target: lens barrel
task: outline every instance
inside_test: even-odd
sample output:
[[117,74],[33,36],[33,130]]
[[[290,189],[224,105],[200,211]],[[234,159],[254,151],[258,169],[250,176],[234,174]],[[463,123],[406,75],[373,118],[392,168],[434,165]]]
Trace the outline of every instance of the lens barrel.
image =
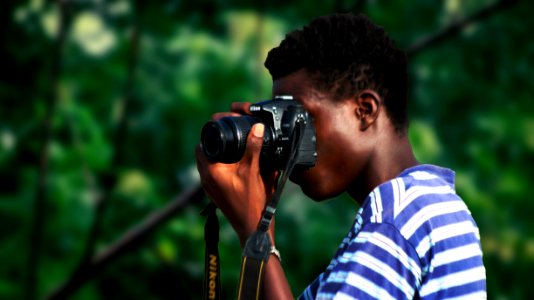
[[260,119],[248,116],[240,116],[238,117],[224,117],[217,121],[210,121],[203,126],[201,133],[201,146],[204,153],[209,160],[213,162],[232,163],[240,161],[246,148],[246,143],[248,135],[253,125],[260,122]]

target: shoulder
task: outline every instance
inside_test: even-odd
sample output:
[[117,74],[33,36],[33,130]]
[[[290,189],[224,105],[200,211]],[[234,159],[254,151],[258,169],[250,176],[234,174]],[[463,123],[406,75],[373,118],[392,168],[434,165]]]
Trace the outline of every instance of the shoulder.
[[[420,165],[404,171],[397,177],[382,184],[377,187],[371,192],[362,206],[362,217],[364,221],[375,222],[386,222],[398,225],[404,225],[406,218],[418,212],[425,207],[440,203],[451,201],[458,201],[464,203],[458,196],[455,191],[454,184],[454,172],[450,170],[429,165]],[[467,209],[464,204],[463,208]],[[462,205],[458,203],[455,205]]]
[[[464,294],[472,292],[482,293],[485,285],[478,230],[465,203],[456,193],[454,187],[454,171],[433,166],[423,165],[404,171],[397,177],[380,185],[371,192],[358,212],[353,227],[341,244],[337,253],[315,287],[317,295],[332,298],[340,295],[356,298],[368,298],[369,296],[381,299],[413,298],[417,295],[452,295],[458,292]],[[449,280],[459,274],[469,274],[467,279]],[[457,283],[454,290],[448,286]]]
[[454,183],[454,171],[431,165],[420,165],[404,171],[397,177],[380,185],[372,191],[362,207],[362,222],[379,223],[388,223],[397,229],[404,238],[418,250],[418,254],[422,258],[428,249],[420,243],[427,243],[431,236],[449,232],[469,231],[474,233],[477,239],[478,230],[469,210],[462,199],[456,193]]

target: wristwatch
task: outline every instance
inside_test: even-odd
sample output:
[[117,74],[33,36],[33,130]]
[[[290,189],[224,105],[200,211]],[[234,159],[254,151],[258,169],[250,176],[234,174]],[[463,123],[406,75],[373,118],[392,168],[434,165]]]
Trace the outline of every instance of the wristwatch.
[[270,254],[273,254],[279,261],[280,262],[282,261],[280,253],[275,247],[276,246],[271,246],[270,250]]

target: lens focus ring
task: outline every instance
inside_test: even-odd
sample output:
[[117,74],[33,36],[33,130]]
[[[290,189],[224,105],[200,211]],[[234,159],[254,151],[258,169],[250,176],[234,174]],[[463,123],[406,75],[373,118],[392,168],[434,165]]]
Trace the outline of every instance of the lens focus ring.
[[201,135],[201,144],[203,152],[209,160],[214,162],[233,163],[238,162],[242,157],[246,148],[246,140],[253,124],[261,122],[256,118],[248,116],[242,116],[240,117],[225,117],[217,121],[211,121],[204,125]]

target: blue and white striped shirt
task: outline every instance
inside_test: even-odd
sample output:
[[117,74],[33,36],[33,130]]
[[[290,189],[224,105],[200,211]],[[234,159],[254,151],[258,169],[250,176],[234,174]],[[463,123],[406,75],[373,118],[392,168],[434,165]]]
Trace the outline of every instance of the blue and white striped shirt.
[[380,185],[371,192],[358,212],[354,224],[342,243],[327,269],[303,292],[299,299],[457,299],[486,299],[486,281],[478,228],[463,200],[454,191],[454,171],[430,165],[418,165],[403,172],[396,178]]

